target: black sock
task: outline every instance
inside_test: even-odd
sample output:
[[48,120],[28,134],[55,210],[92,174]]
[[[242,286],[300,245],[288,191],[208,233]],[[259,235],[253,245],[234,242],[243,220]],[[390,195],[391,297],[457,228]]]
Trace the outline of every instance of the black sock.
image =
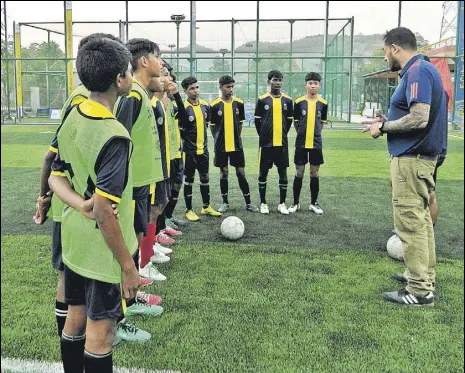
[[239,185],[244,197],[246,205],[250,205],[251,204],[250,191],[249,185],[245,177],[238,177],[238,179]]
[[266,196],[267,180],[265,177],[259,177],[259,189],[260,199],[262,204],[267,204],[266,200]]
[[61,339],[62,334],[65,324],[68,312],[68,305],[57,300],[56,299],[55,308],[55,314],[56,316],[57,328],[58,335]]
[[125,320],[125,316],[126,315],[122,314],[117,318],[116,324],[118,325],[121,321]]
[[171,219],[172,217],[177,204],[179,195],[179,191],[172,189],[171,192],[171,196],[169,201],[165,209],[165,214],[166,218]]
[[303,179],[296,176],[294,180],[293,188],[294,198],[294,205],[298,205],[300,201],[300,197],[303,181]]
[[186,208],[188,211],[193,209],[192,206],[192,198],[193,188],[192,184],[187,184],[185,185],[184,186],[184,194],[186,206]]
[[228,197],[228,178],[220,178],[220,186],[221,194],[223,201],[223,203],[228,204],[229,204]]
[[319,181],[319,177],[311,177],[310,187],[311,193],[311,204],[314,205],[315,205],[318,199],[319,193],[319,187],[320,189]]
[[83,373],[84,369],[84,356],[85,336],[79,336],[75,337],[69,336],[63,333],[61,339],[61,353],[64,371],[64,373]]
[[157,221],[156,234],[160,233],[160,232],[166,228],[166,223],[165,212],[163,211],[161,215],[158,216]]
[[279,180],[280,199],[280,204],[284,204],[286,200],[287,193],[288,181],[286,180]]
[[112,352],[105,355],[98,355],[90,353],[86,350],[84,353],[85,373],[113,373],[113,369]]
[[209,183],[201,183],[200,187],[201,195],[202,195],[203,207],[206,208],[210,206],[210,188]]

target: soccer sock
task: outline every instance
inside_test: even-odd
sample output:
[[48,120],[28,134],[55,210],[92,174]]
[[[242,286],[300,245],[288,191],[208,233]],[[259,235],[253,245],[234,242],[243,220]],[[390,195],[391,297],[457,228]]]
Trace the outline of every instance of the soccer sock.
[[85,373],[113,373],[113,369],[112,352],[104,355],[98,355],[90,353],[87,351],[84,352],[84,357]]
[[55,311],[57,326],[58,335],[61,339],[62,334],[65,324],[68,312],[68,305],[57,300],[56,299],[55,307]]
[[288,182],[289,181],[280,179],[279,181],[280,199],[280,204],[284,204],[286,200],[287,192]]
[[203,205],[204,208],[208,208],[210,205],[210,187],[208,182],[206,183],[201,183],[200,185],[200,189],[202,197]]
[[315,205],[318,199],[320,186],[319,181],[319,177],[311,177],[310,187],[311,193],[311,204],[314,205]]
[[147,229],[147,235],[144,237],[140,247],[140,268],[144,268],[150,261],[150,259],[153,255],[153,246],[155,242],[156,223],[149,223]]
[[173,214],[177,204],[179,195],[179,191],[172,189],[171,192],[171,196],[169,201],[164,211],[166,218],[171,219],[173,216]]
[[64,373],[83,373],[84,367],[84,357],[85,335],[81,336],[69,336],[62,332],[61,341],[61,353],[64,371]]
[[262,204],[267,204],[266,199],[267,177],[259,177],[259,188],[260,200]]
[[248,182],[246,178],[242,176],[238,176],[238,180],[240,188],[243,194],[243,196],[245,200],[246,205],[252,204],[251,203],[250,190]]
[[156,232],[157,234],[164,230],[166,227],[166,221],[165,212],[163,211],[161,215],[158,216],[157,221],[157,228]]
[[229,204],[228,197],[228,178],[220,178],[220,186],[221,194],[223,201],[223,203],[228,204]]
[[191,183],[186,183],[184,186],[184,199],[185,197],[186,210],[192,210],[192,201],[193,187]]
[[298,205],[300,201],[300,197],[303,181],[303,179],[296,176],[294,180],[293,188],[294,198],[294,205]]

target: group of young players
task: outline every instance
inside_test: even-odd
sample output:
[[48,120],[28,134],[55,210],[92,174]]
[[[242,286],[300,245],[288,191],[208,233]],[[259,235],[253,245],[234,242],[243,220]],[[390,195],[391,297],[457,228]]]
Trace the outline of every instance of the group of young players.
[[[200,214],[218,217],[229,210],[228,189],[228,163],[235,168],[247,211],[269,214],[266,197],[267,175],[275,164],[279,174],[280,202],[277,210],[285,216],[300,209],[300,197],[306,163],[311,163],[311,210],[317,214],[324,213],[317,202],[319,190],[318,170],[323,161],[321,131],[327,115],[327,102],[318,96],[321,79],[318,73],[309,73],[305,78],[306,95],[294,101],[281,91],[283,78],[279,71],[271,71],[268,76],[270,91],[258,99],[255,111],[255,122],[260,148],[259,177],[260,208],[252,205],[249,185],[245,175],[245,158],[241,137],[245,114],[243,101],[233,96],[234,79],[226,75],[219,79],[221,97],[209,104],[201,99],[198,81],[193,77],[185,78],[181,84],[187,99],[184,103],[177,89],[176,78],[170,66],[161,59],[159,45],[146,39],[132,39],[125,46],[119,39],[107,34],[93,34],[83,39],[79,45],[76,66],[82,84],[73,91],[62,109],[62,122],[44,160],[41,176],[41,185],[34,218],[37,224],[43,224],[51,205],[53,220],[53,267],[60,271],[56,303],[57,324],[65,373],[75,372],[102,373],[112,372],[112,347],[122,341],[146,341],[151,335],[129,323],[125,317],[136,315],[160,315],[163,311],[161,297],[139,291],[140,287],[166,279],[155,266],[170,261],[171,248],[186,222],[175,217],[174,212],[183,183],[187,221],[200,221],[192,206],[193,187],[196,170],[199,175],[203,206]],[[220,183],[222,203],[217,212],[210,204],[208,134],[209,125],[214,138],[215,164],[221,171]],[[289,160],[288,133],[294,122],[297,133],[295,158],[294,201],[288,210],[286,204]]]

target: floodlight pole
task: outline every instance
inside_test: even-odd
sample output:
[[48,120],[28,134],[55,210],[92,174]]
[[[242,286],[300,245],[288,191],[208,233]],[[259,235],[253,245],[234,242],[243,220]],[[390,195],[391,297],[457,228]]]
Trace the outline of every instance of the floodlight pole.
[[329,20],[329,1],[326,1],[325,25],[324,44],[324,69],[323,88],[322,93],[323,97],[326,97],[326,92],[327,92],[326,88],[327,84],[326,85],[327,73],[327,58],[328,40]]
[[255,94],[256,100],[259,96],[259,85],[258,87],[259,79],[259,26],[260,20],[259,22],[260,16],[260,1],[257,0],[257,15],[256,36],[256,87],[255,91],[256,95]]
[[7,115],[5,119],[9,119],[8,120],[12,119],[10,115],[10,105],[11,107],[10,98],[10,90],[9,69],[9,44],[8,37],[7,18],[7,14],[6,1],[3,1],[4,5],[4,16],[5,38],[5,55],[7,59],[6,64],[6,84],[7,106]]

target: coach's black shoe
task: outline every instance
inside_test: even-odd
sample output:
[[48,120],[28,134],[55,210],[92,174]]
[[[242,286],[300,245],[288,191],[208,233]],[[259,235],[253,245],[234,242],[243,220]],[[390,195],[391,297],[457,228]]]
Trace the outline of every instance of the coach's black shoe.
[[434,307],[434,296],[431,291],[427,296],[423,297],[416,296],[404,290],[405,291],[388,292],[384,293],[384,300],[401,305],[415,307]]
[[393,279],[400,282],[404,283],[408,283],[408,279],[407,278],[404,274],[400,273],[396,273],[392,275],[392,279]]

